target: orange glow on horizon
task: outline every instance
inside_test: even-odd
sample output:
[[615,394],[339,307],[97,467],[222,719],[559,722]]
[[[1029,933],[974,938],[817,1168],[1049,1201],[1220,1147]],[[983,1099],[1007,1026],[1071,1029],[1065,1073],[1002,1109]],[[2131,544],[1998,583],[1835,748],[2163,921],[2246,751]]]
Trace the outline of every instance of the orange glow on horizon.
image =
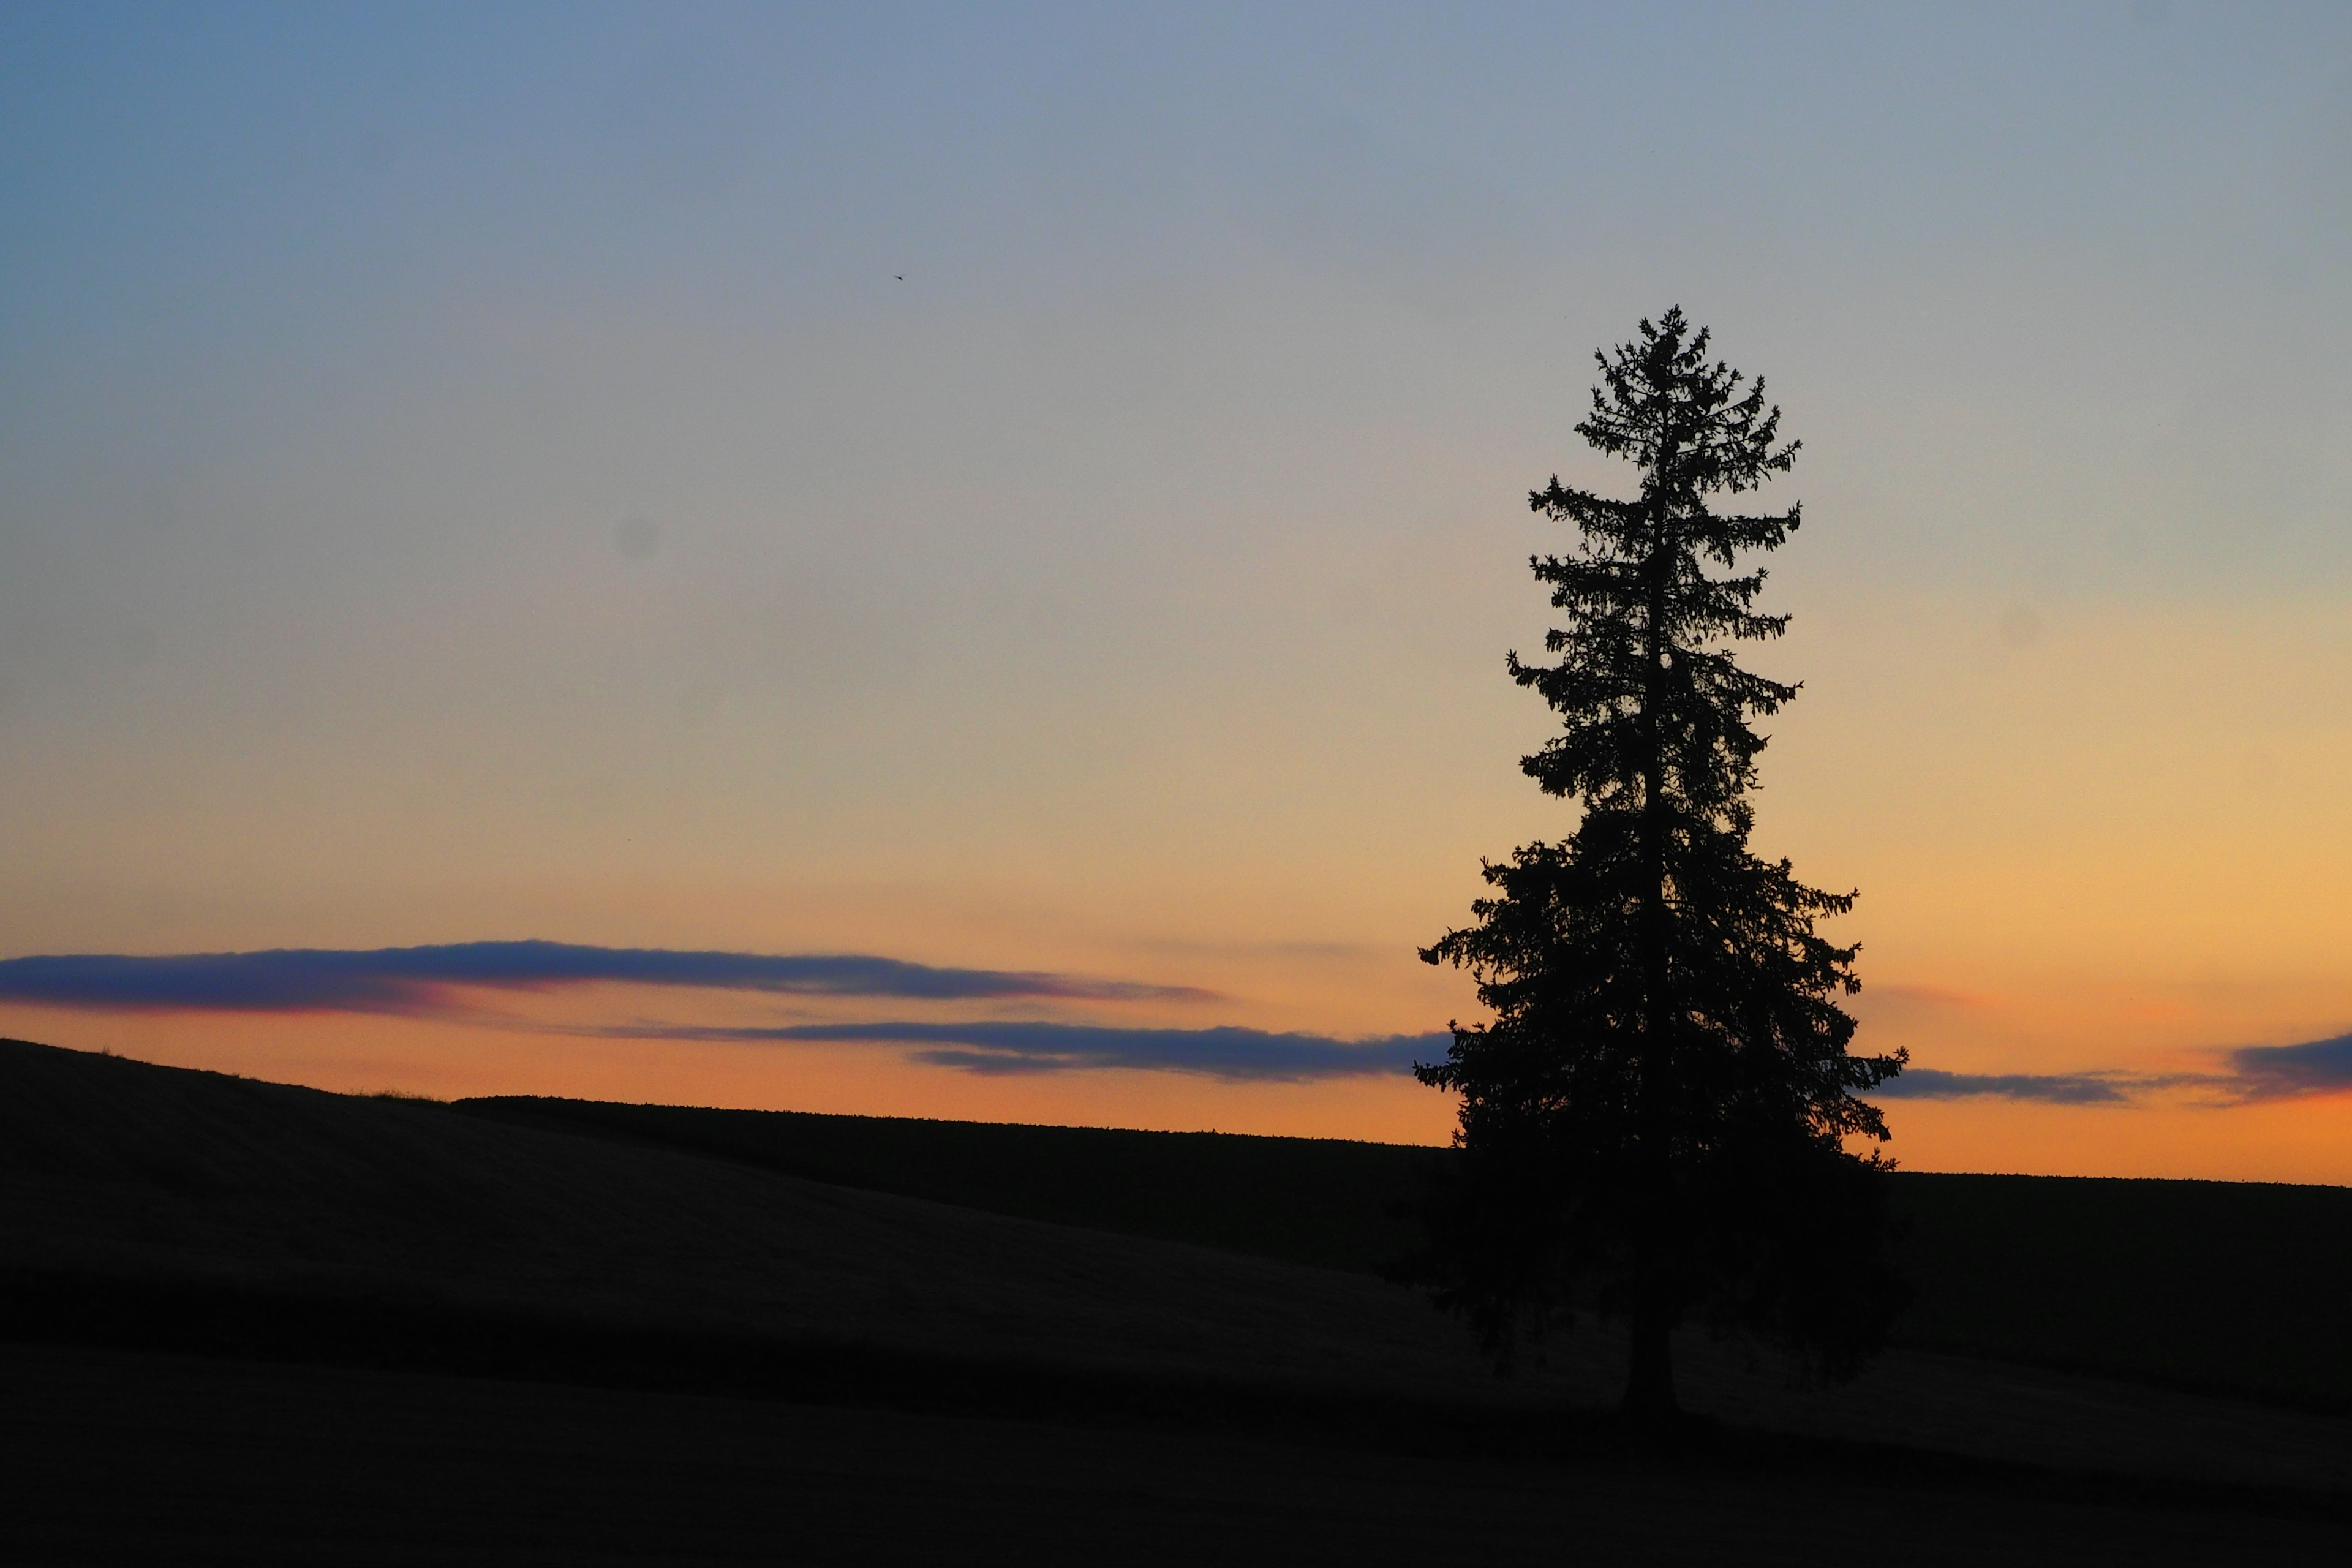
[[[1296,1083],[1224,1080],[1195,1074],[1132,1070],[977,1074],[908,1061],[896,1047],[807,1043],[762,1045],[587,1038],[415,1018],[71,1013],[22,1007],[0,1012],[0,1035],[352,1094],[391,1089],[444,1099],[508,1093],[765,1110],[1444,1143],[1453,1132],[1453,1100],[1401,1076],[1382,1075]],[[2173,1093],[2130,1105],[2054,1106],[1989,1098],[1885,1101],[1895,1138],[1887,1149],[1903,1169],[2352,1184],[2352,1098],[2332,1094],[2223,1106]]]

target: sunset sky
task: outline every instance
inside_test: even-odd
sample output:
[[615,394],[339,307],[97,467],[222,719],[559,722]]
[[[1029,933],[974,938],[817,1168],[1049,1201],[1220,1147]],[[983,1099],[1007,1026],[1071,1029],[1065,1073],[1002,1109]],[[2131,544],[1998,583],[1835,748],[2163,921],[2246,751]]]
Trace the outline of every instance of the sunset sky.
[[1549,719],[1502,670],[1548,624],[1528,554],[1568,545],[1525,505],[1547,479],[1624,489],[1574,436],[1599,348],[1677,301],[1770,391],[1804,452],[1766,499],[1806,507],[1769,591],[1794,627],[1753,660],[1805,692],[1771,727],[1756,847],[1859,901],[1862,1047],[1911,1049],[1891,1152],[1908,1167],[2352,1181],[2352,7],[2301,6],[1599,7],[0,6],[0,1035],[341,1089],[489,1092],[1442,1141],[1454,1109],[1401,1070],[1475,1002],[1414,951],[1465,918],[1481,859],[1574,823],[1517,770]]

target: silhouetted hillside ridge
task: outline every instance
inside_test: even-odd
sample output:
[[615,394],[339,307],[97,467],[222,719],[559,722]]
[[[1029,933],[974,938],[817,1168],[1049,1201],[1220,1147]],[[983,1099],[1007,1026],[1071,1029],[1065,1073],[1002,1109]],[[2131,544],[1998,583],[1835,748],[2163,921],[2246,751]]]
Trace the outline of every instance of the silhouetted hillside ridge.
[[688,1151],[802,1177],[1089,1228],[1155,1237],[1335,1268],[1372,1273],[1412,1248],[1416,1229],[1408,1210],[1447,1151],[1433,1147],[1205,1132],[1166,1132],[863,1116],[621,1104],[531,1097],[497,1097],[457,1101],[454,1110],[520,1126],[589,1133],[645,1146]]
[[1047,1224],[773,1173],[697,1155],[495,1123],[435,1104],[362,1099],[16,1043],[0,1044],[0,1257],[12,1270],[46,1277],[201,1282],[285,1299],[408,1303],[422,1310],[558,1316],[592,1324],[895,1348],[928,1355],[1348,1387],[1482,1403],[1544,1398],[1545,1386],[1498,1386],[1456,1330],[1410,1294],[1359,1276],[1152,1239]]
[[[1050,1410],[1349,1427],[1412,1411],[1406,1426],[1500,1426],[1611,1406],[1622,1378],[1622,1337],[1586,1329],[1552,1341],[1541,1364],[1507,1382],[1492,1377],[1461,1324],[1370,1275],[827,1183],[648,1140],[638,1119],[594,1114],[623,1138],[522,1126],[438,1105],[350,1097],[16,1043],[0,1043],[0,1335],[14,1339],[994,1413]],[[1892,1351],[1862,1382],[1834,1390],[1793,1389],[1773,1364],[1691,1333],[1676,1349],[1687,1405],[1750,1430],[2083,1471],[2166,1476],[2217,1485],[2352,1493],[2352,1422],[1909,1350]],[[1171,1184],[1202,1205],[1287,1193],[1293,1229],[1344,1189],[1332,1170],[1442,1154],[1294,1140],[1200,1139],[1011,1130],[1028,1148],[1128,1149],[1114,1162],[1072,1168],[1096,1205],[1120,1182]],[[1240,1150],[1245,1179],[1171,1180],[1155,1160],[1193,1161]],[[939,1152],[923,1181],[960,1181],[961,1198],[993,1190]],[[1003,1147],[998,1131],[949,1126],[942,1150]],[[1290,1184],[1283,1164],[1321,1160],[1323,1176]],[[1050,1169],[1031,1169],[1025,1192],[1062,1192]],[[812,1125],[730,1117],[709,1123],[734,1129]]]
[[[2352,1407],[2352,1337],[2341,1332],[2343,1303],[2352,1300],[2352,1188],[2236,1183],[1897,1173],[1895,1205],[1908,1230],[1901,1253],[1918,1296],[1897,1331],[1900,1342],[2038,1365],[2122,1375],[2326,1409]],[[1419,1146],[1210,1133],[1170,1133],[500,1097],[457,1102],[456,1110],[522,1126],[558,1128],[701,1153],[822,1180],[1074,1226],[1158,1237],[1337,1268],[1374,1271],[1412,1245],[1409,1208],[1445,1150]]]

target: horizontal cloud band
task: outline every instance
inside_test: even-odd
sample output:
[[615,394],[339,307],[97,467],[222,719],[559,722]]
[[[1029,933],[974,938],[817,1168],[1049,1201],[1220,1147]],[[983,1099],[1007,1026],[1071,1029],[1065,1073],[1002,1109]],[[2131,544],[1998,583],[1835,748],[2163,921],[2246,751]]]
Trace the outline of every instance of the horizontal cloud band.
[[143,1011],[332,1012],[417,1015],[443,1010],[452,987],[536,990],[601,982],[774,993],[945,1000],[1028,997],[1108,1000],[1202,999],[1213,994],[1191,989],[1088,979],[1048,973],[942,968],[861,953],[787,955],[604,947],[524,940],[369,950],[294,950],[159,956],[95,954],[0,959],[0,1000],[84,1009]]
[[975,1021],[963,1023],[896,1022],[746,1027],[650,1026],[595,1031],[600,1035],[749,1044],[778,1042],[867,1042],[923,1047],[911,1053],[916,1060],[985,1074],[1042,1073],[1107,1068],[1172,1071],[1257,1081],[1299,1081],[1409,1071],[1415,1060],[1442,1058],[1453,1037],[1446,1031],[1349,1041],[1314,1034],[1276,1033],[1241,1027],[1139,1028],[1039,1022]]
[[2179,1089],[2205,1091],[2210,1103],[2231,1104],[2352,1090],[2352,1034],[2292,1046],[2240,1047],[2219,1053],[2223,1072],[2151,1075],[2101,1071],[2074,1074],[1964,1074],[1912,1067],[1873,1092],[1890,1099],[1941,1100],[1986,1097],[2063,1105],[2126,1105],[2151,1092]]
[[[1039,1073],[1110,1068],[1195,1073],[1238,1079],[1296,1081],[1410,1070],[1414,1061],[1442,1058],[1453,1037],[1445,1031],[1349,1041],[1313,1034],[1280,1034],[1231,1026],[1178,1029],[991,1020],[961,1022],[895,1022],[748,1026],[640,1025],[590,1031],[602,1036],[729,1043],[863,1042],[914,1047],[913,1059],[986,1074]],[[2352,1088],[2352,1035],[2303,1046],[2242,1048],[2228,1054],[2231,1072],[2143,1075],[2100,1071],[2067,1074],[1968,1074],[1912,1067],[1873,1091],[1873,1098],[1928,1100],[1986,1098],[2071,1106],[2128,1106],[2146,1094],[2175,1088],[2205,1090],[2227,1103]]]
[[2292,1046],[2243,1047],[2230,1052],[2227,1058],[2233,1077],[2248,1099],[2271,1099],[2352,1089],[2352,1033],[2322,1040]]
[[2052,1075],[2011,1074],[1985,1075],[1965,1074],[1912,1067],[1872,1091],[1874,1098],[1933,1100],[1990,1098],[2072,1105],[2127,1103],[2135,1091],[2151,1086],[2144,1081],[2099,1073]]

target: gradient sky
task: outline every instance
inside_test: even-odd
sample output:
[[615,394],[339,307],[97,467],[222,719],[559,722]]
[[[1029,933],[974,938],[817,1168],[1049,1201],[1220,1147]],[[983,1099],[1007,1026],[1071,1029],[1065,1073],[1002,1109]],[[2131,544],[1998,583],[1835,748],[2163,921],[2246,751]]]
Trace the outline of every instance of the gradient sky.
[[[1677,300],[1783,405],[1807,525],[1772,569],[1793,633],[1757,662],[1806,686],[1767,752],[1758,844],[1821,885],[1858,888],[1864,1039],[1932,1070],[1892,1107],[1895,1157],[1913,1166],[2352,1181],[2352,11],[2341,6],[1144,8],[109,6],[0,4],[0,960],[311,951],[298,991],[174,993],[152,971],[0,968],[0,1033],[342,1088],[555,1092],[751,1105],[1441,1140],[1452,1108],[1394,1068],[1471,998],[1412,952],[1465,916],[1480,858],[1570,826],[1516,770],[1548,718],[1501,670],[1547,624],[1525,557],[1563,544],[1524,505],[1546,479],[1622,487],[1573,437],[1596,349]],[[1028,979],[933,994],[595,958],[596,950],[862,961]],[[423,970],[376,951],[534,940],[589,952],[567,969]]]

